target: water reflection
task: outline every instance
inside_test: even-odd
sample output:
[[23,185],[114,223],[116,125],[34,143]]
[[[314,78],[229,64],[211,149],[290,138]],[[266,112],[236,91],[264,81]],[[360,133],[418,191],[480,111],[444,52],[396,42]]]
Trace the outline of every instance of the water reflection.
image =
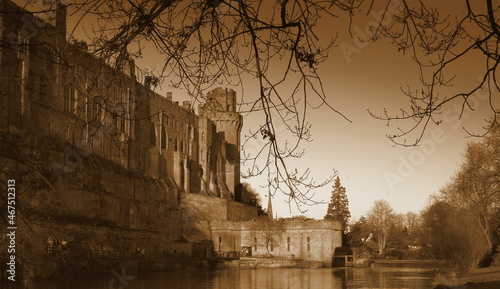
[[149,273],[141,274],[132,280],[127,280],[121,283],[117,280],[110,282],[113,276],[81,280],[65,280],[36,282],[31,288],[52,289],[64,289],[68,288],[83,289],[194,289],[225,289],[229,288],[256,289],[272,288],[277,289],[321,289],[325,288],[340,289],[373,288],[387,289],[392,288],[403,289],[401,288],[415,289],[432,288],[433,271],[427,269],[389,268],[365,268],[334,269],[328,268],[316,269],[281,268],[269,269],[240,270],[228,269],[220,270],[180,271]]

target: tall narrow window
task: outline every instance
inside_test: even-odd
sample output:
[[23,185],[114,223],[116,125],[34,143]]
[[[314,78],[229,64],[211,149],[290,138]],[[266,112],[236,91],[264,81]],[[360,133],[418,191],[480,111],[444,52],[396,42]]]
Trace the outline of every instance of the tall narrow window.
[[270,242],[269,246],[270,244],[270,252],[273,252],[274,250],[274,239],[272,235],[270,238],[269,244]]
[[156,132],[155,125],[156,124],[152,123],[150,125],[150,144],[152,145],[156,145]]
[[310,237],[307,237],[307,251],[310,252]]
[[63,100],[64,106],[64,111],[69,111],[70,109],[70,102],[69,98],[70,98],[69,92],[69,88],[65,88],[64,91],[64,102]]
[[126,125],[126,121],[125,116],[122,115],[120,118],[120,130],[121,132],[125,132]]
[[21,54],[25,54],[28,52],[29,42],[29,38],[20,34],[19,33],[18,46],[18,52]]
[[112,115],[112,119],[113,127],[115,130],[119,130],[119,126],[118,117],[114,112]]
[[254,237],[254,250],[256,253],[258,248],[257,237]]
[[64,110],[69,112],[73,112],[76,111],[76,92],[74,87],[66,87],[64,93]]
[[290,252],[291,246],[291,241],[290,237],[287,237],[287,251]]
[[161,147],[162,149],[166,149],[167,148],[166,141],[167,143],[167,139],[166,135],[167,137],[166,129],[164,128],[162,128],[161,143]]
[[42,75],[40,78],[39,94],[40,100],[45,101],[47,85],[45,78]]

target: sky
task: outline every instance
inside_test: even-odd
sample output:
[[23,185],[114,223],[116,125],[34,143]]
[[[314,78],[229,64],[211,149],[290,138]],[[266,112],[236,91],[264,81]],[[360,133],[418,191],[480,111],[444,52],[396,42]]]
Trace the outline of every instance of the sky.
[[[306,153],[301,159],[293,161],[293,165],[302,170],[309,168],[313,178],[319,182],[337,172],[348,196],[353,221],[366,214],[376,199],[386,199],[398,213],[419,212],[428,204],[430,195],[437,193],[459,168],[467,141],[473,141],[464,130],[481,133],[488,114],[488,104],[482,92],[475,94],[473,106],[478,109],[473,113],[467,112],[459,121],[458,112],[460,107],[458,103],[452,103],[443,110],[442,123],[438,126],[431,125],[426,132],[419,147],[407,147],[395,146],[385,135],[397,133],[397,126],[409,126],[408,122],[395,122],[388,126],[386,122],[374,119],[367,110],[380,115],[384,109],[398,114],[400,108],[408,108],[408,101],[400,90],[408,85],[417,89],[419,70],[409,54],[405,55],[385,39],[374,42],[360,42],[357,37],[363,37],[368,24],[377,19],[377,14],[382,8],[375,5],[372,14],[356,17],[351,25],[352,37],[348,32],[348,21],[344,15],[331,22],[322,22],[318,27],[318,37],[330,39],[332,30],[338,33],[337,46],[331,49],[327,60],[318,67],[329,103],[353,122],[348,121],[325,106],[310,112],[308,119],[312,126],[312,142],[301,144]],[[315,191],[315,200],[324,202],[313,206],[303,206],[301,212],[286,203],[283,197],[278,194],[273,197],[273,211],[279,218],[300,215],[321,219],[326,214],[327,204],[331,196],[333,183]],[[449,91],[458,91],[462,86],[478,82],[480,55],[475,55],[454,69],[458,75]],[[267,182],[263,176],[245,180],[261,194],[263,206],[267,207]],[[462,2],[439,1],[441,12],[459,15],[463,13]],[[155,55],[146,53],[145,57],[136,61],[139,66],[150,70],[161,67],[161,63]],[[260,124],[259,115],[245,115],[242,135]],[[258,150],[262,144],[261,139],[247,145],[246,150]],[[182,101],[188,99],[183,92],[174,90],[174,100]],[[258,93],[253,86],[245,85],[245,94]],[[157,92],[162,93],[173,90],[164,83]],[[277,127],[277,133],[284,129]],[[72,29],[70,20],[68,29]]]
[[[408,101],[401,91],[408,84],[417,89],[419,69],[409,55],[404,55],[386,40],[364,43],[357,42],[355,38],[362,35],[367,23],[374,19],[369,16],[353,23],[352,29],[354,38],[347,34],[347,21],[338,20],[339,38],[328,59],[319,69],[331,104],[350,119],[352,124],[325,107],[312,112],[308,117],[312,127],[313,142],[304,144],[305,154],[297,163],[298,168],[310,168],[312,177],[319,181],[328,177],[333,169],[337,171],[348,197],[353,221],[366,214],[376,199],[386,199],[397,213],[420,212],[429,202],[429,196],[438,192],[450,179],[460,166],[467,141],[476,141],[464,129],[477,133],[483,132],[484,120],[490,115],[488,102],[483,91],[474,95],[476,112],[465,114],[458,120],[459,103],[452,103],[442,111],[442,123],[438,126],[433,125],[428,128],[419,147],[396,147],[385,135],[397,133],[397,126],[409,126],[409,122],[396,122],[387,127],[387,122],[374,119],[369,115],[368,110],[382,115],[384,109],[397,114],[400,108],[408,108]],[[320,219],[326,214],[327,204],[331,196],[332,184],[316,191],[315,199],[325,203],[301,208],[308,211],[303,213],[288,205],[279,194],[273,197],[273,210],[278,217],[289,217],[298,214]],[[477,82],[479,58],[472,57],[456,68],[457,78],[450,91],[457,91],[464,85]],[[263,178],[245,180],[261,191],[264,207],[267,207],[266,182]],[[458,4],[451,13],[462,13]],[[246,121],[246,127],[252,126],[252,121]]]
[[[459,168],[467,141],[478,141],[470,138],[463,128],[480,134],[488,116],[488,105],[482,93],[475,95],[477,112],[465,114],[459,121],[458,116],[459,103],[453,103],[443,111],[443,122],[438,126],[429,126],[420,147],[396,147],[385,135],[397,133],[397,127],[411,124],[402,122],[388,124],[369,115],[368,108],[375,114],[382,113],[384,108],[398,114],[400,108],[407,108],[409,102],[400,90],[408,85],[417,88],[419,72],[418,68],[409,55],[404,55],[386,40],[361,44],[356,38],[362,37],[367,24],[376,18],[372,15],[366,15],[354,21],[351,27],[353,38],[348,33],[347,18],[339,17],[334,25],[338,33],[337,46],[332,49],[326,62],[319,65],[319,72],[323,80],[329,103],[350,119],[352,123],[325,107],[310,112],[308,119],[312,126],[312,142],[301,144],[306,153],[301,159],[293,161],[292,165],[300,170],[310,169],[312,178],[319,182],[330,177],[335,169],[343,185],[346,189],[353,221],[366,214],[376,199],[386,199],[397,213],[419,212],[429,203],[429,196],[438,192]],[[333,183],[315,191],[314,199],[320,203],[313,206],[302,206],[300,211],[293,205],[289,205],[283,195],[277,194],[272,198],[274,214],[281,218],[299,215],[320,219],[325,216],[332,189]],[[477,69],[478,59],[472,58],[456,69],[458,75],[452,91],[460,89],[461,84],[475,83],[479,74]],[[241,180],[248,183],[260,193],[263,207],[267,209],[267,179],[261,176]],[[255,131],[256,125],[261,124],[260,115],[245,115],[242,137],[250,130]],[[259,150],[263,140],[257,140],[244,148],[248,151]],[[331,37],[326,34],[331,28],[328,23],[319,29],[320,38],[324,32],[326,38]],[[259,93],[248,83],[245,88],[245,94]],[[142,59],[145,66],[155,67],[155,60]],[[173,94],[175,100],[184,100],[182,91]],[[461,13],[461,5],[455,5],[450,13]],[[374,7],[373,11],[378,12],[381,8]],[[447,11],[449,7],[442,6],[443,11]]]

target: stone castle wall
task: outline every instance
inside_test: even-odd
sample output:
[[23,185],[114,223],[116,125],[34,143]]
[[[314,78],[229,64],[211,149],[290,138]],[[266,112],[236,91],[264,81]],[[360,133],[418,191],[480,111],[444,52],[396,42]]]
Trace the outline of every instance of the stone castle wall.
[[[79,242],[91,249],[133,250],[139,246],[150,250],[164,250],[172,242],[189,238],[195,240],[210,239],[208,221],[215,220],[249,219],[257,214],[255,208],[234,202],[235,188],[239,183],[239,135],[242,123],[241,115],[236,112],[234,91],[220,88],[213,93],[208,104],[200,108],[200,115],[196,115],[189,102],[178,103],[172,100],[171,92],[164,96],[151,91],[151,78],[146,77],[143,84],[136,80],[134,60],[125,58],[112,67],[91,54],[83,42],[67,43],[65,37],[65,9],[56,10],[56,23],[47,23],[7,0],[0,2],[3,13],[0,14],[2,48],[0,56],[0,189],[10,179],[16,179],[19,191],[20,216],[25,224],[31,224],[33,230],[25,244],[35,245],[38,254],[44,253],[44,243],[49,236]],[[223,103],[224,110],[212,113],[212,107]],[[213,117],[224,118],[224,122],[214,121]],[[24,15],[21,22],[16,15]]]
[[342,236],[340,223],[336,221],[303,219],[296,220],[292,219],[286,219],[270,220],[267,218],[261,218],[248,221],[221,221],[212,223],[212,241],[216,251],[246,251],[251,257],[271,257],[323,262],[324,266],[331,267],[335,248],[342,247]]

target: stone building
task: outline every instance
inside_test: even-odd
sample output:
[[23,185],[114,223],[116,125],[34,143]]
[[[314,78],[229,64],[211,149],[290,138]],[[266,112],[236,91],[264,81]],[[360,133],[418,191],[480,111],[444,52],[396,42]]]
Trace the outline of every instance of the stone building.
[[[236,93],[231,89],[217,88],[208,93],[206,104],[195,108],[189,101],[175,102],[171,93],[161,95],[153,91],[155,78],[140,76],[132,59],[124,57],[111,66],[91,53],[85,43],[66,40],[66,9],[61,6],[49,13],[30,13],[9,0],[0,0],[0,190],[5,191],[6,179],[16,179],[18,193],[19,230],[27,230],[24,224],[30,224],[30,234],[24,234],[22,243],[30,250],[19,250],[21,258],[45,258],[44,242],[49,238],[74,242],[84,249],[126,251],[143,248],[148,252],[159,252],[181,248],[189,254],[186,244],[212,240],[216,251],[238,251],[244,248],[252,250],[252,256],[294,256],[329,263],[335,246],[340,246],[338,224],[325,221],[249,221],[257,218],[257,208],[234,200],[240,185],[240,135],[243,119],[236,109]],[[45,274],[49,267],[39,268],[38,274]],[[6,202],[1,202],[0,210],[5,211]],[[265,237],[276,231],[272,238]],[[239,200],[249,199],[240,195]]]
[[225,220],[250,219],[257,214],[257,208],[234,201],[236,188],[239,187],[240,135],[243,119],[236,109],[236,93],[231,89],[217,88],[208,93],[206,104],[198,107],[198,115],[190,102],[184,101],[180,104],[172,99],[172,94],[160,95],[152,90],[155,78],[141,77],[133,60],[128,57],[120,58],[113,67],[92,54],[85,43],[66,40],[66,9],[60,5],[52,13],[30,13],[9,0],[1,0],[0,5],[0,145],[1,181],[15,177],[22,192],[19,202],[24,205],[18,209],[31,213],[23,215],[41,225],[38,232],[40,241],[49,236],[81,243],[91,249],[116,248],[126,251],[145,246],[148,251],[160,251],[175,245],[176,240],[188,240],[194,242],[210,239],[207,223],[210,219]]
[[336,221],[306,219],[298,218],[270,220],[266,218],[260,218],[249,221],[217,222],[211,222],[212,237],[215,252],[220,252],[241,251],[245,256],[258,257],[271,257],[323,262],[324,266],[331,267],[335,249],[342,246],[342,236],[340,223]]

